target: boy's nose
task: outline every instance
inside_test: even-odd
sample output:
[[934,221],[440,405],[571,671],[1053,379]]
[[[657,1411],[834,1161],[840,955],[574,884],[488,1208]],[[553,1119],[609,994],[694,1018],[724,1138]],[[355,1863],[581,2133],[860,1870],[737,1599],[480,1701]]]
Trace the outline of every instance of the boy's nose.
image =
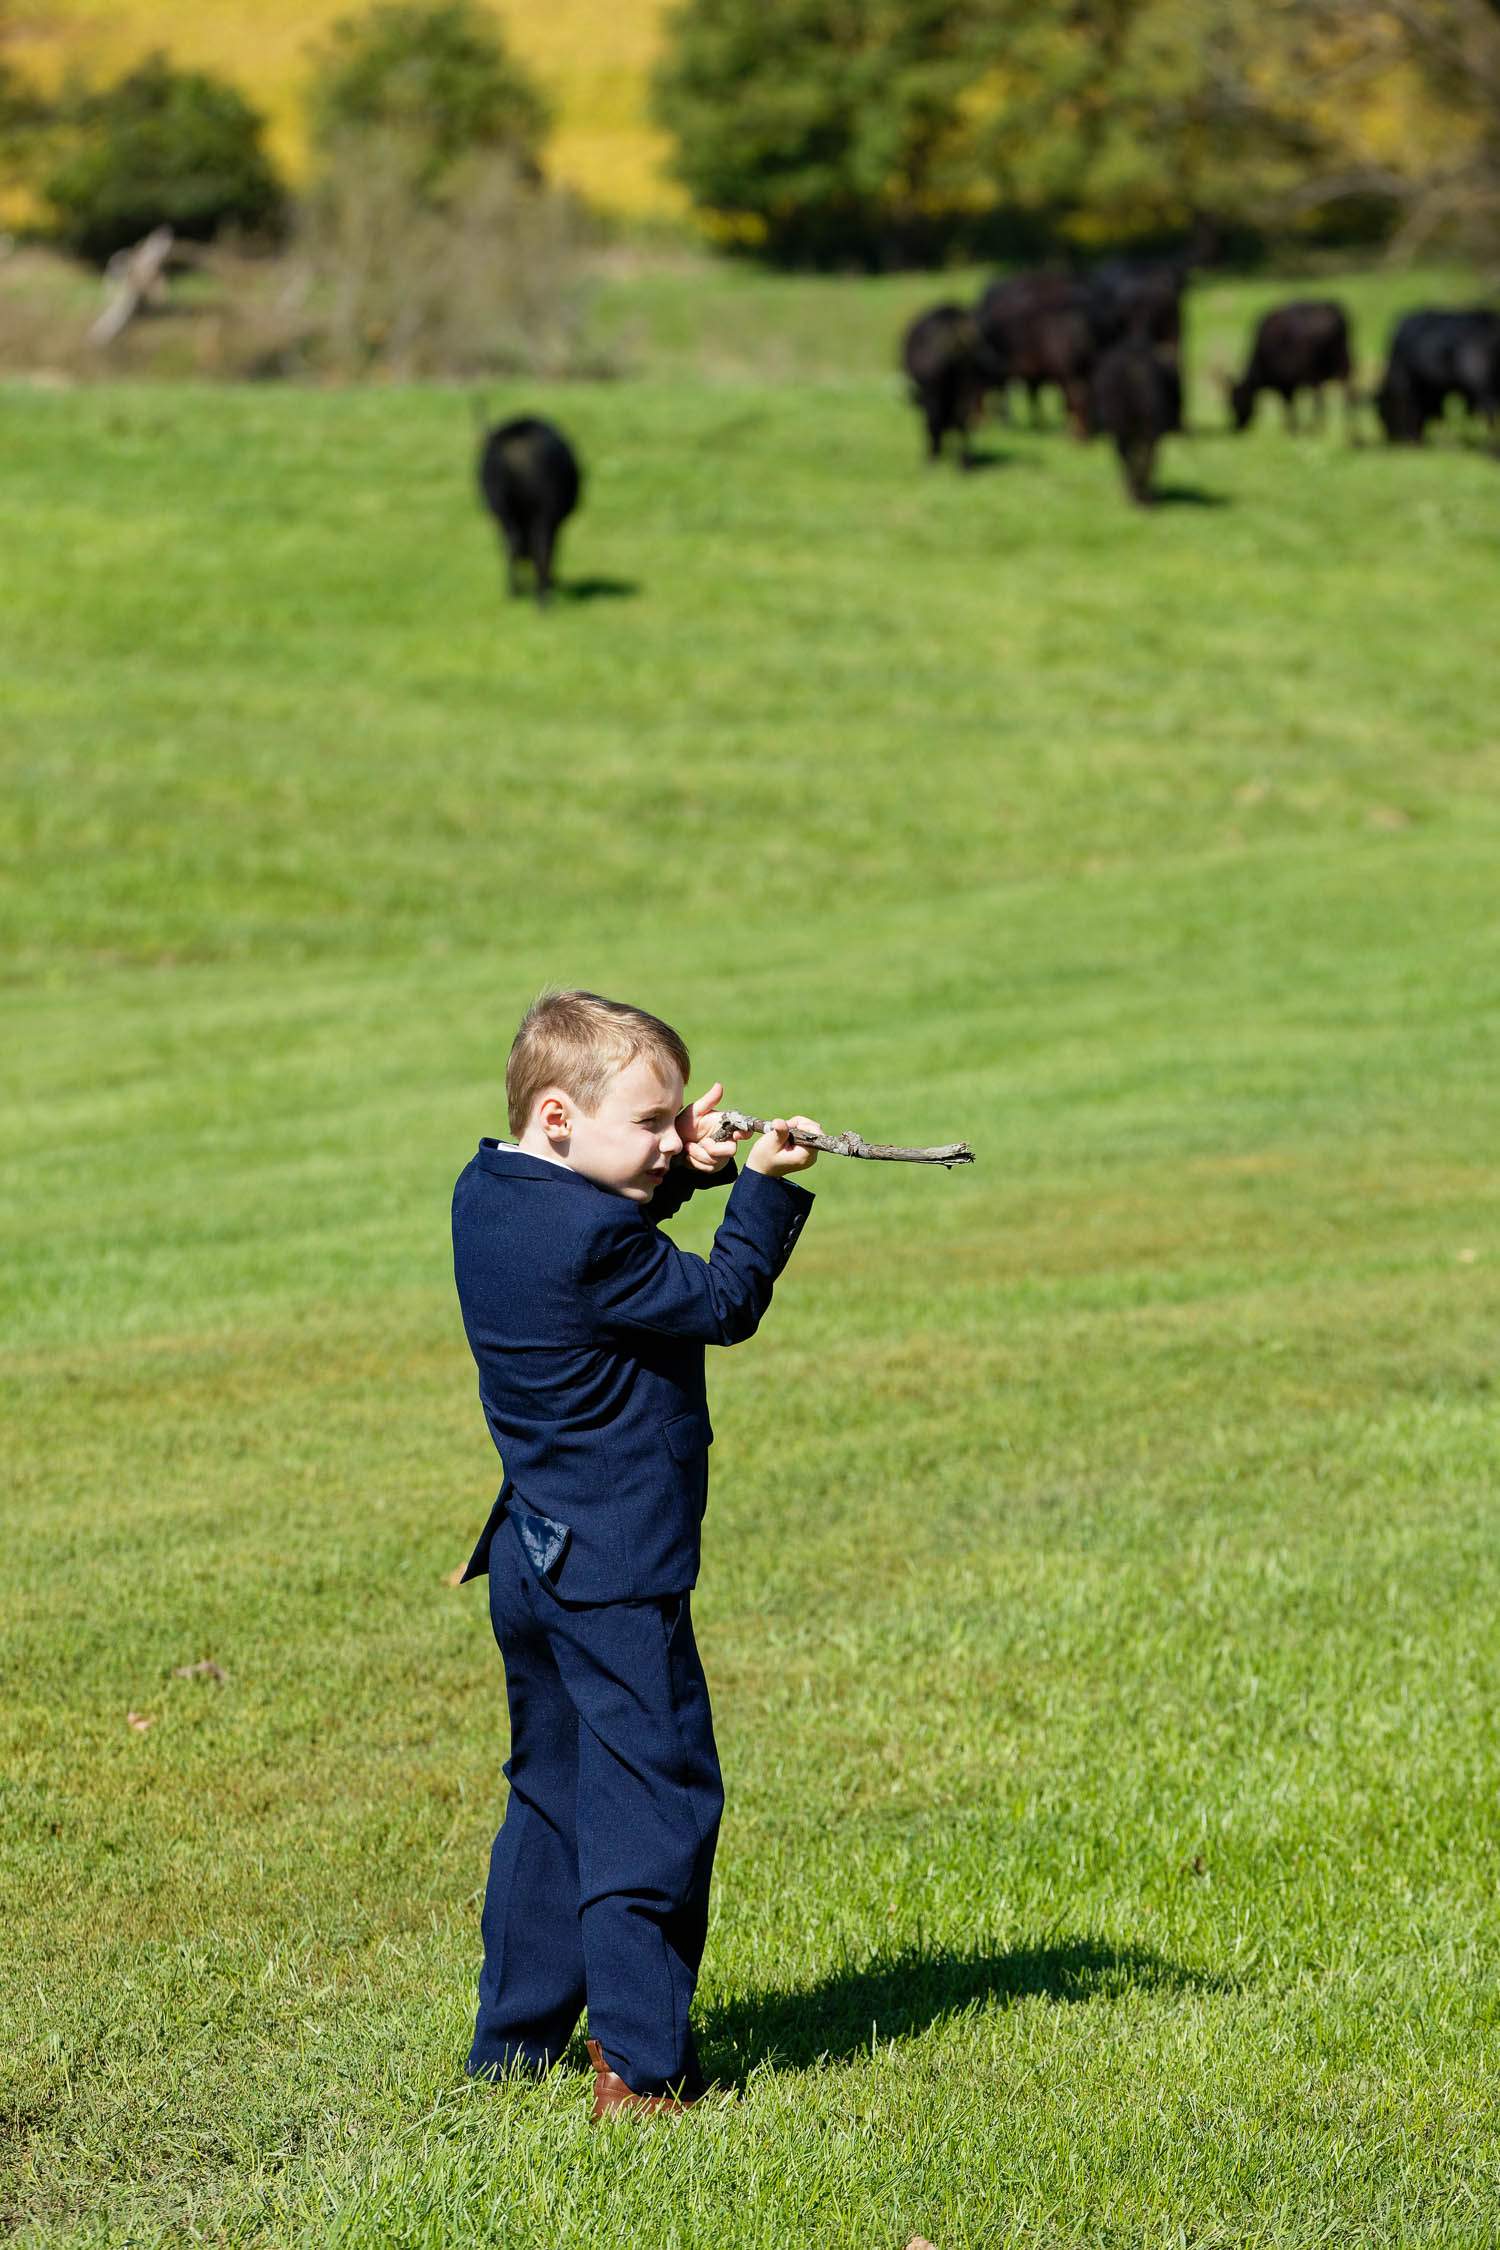
[[684,1144],[674,1122],[667,1132],[661,1136],[660,1147],[667,1155],[675,1155],[683,1150]]

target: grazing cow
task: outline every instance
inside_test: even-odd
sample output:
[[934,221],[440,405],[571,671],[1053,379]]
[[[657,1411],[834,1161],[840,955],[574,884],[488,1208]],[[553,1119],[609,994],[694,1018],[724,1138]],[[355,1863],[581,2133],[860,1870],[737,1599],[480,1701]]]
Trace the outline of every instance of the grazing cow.
[[1095,354],[1084,287],[1065,273],[1035,272],[995,281],[982,293],[975,314],[988,347],[1003,370],[1005,380],[1022,383],[1029,392],[1033,425],[1040,421],[1042,391],[1051,384],[1060,390],[1067,416],[1080,437],[1085,431],[1087,382]]
[[1500,313],[1484,309],[1428,310],[1412,313],[1400,321],[1392,339],[1385,377],[1375,398],[1378,411],[1390,442],[1422,443],[1428,422],[1443,415],[1448,398],[1456,394],[1471,412],[1485,416],[1493,431],[1500,408]]
[[1107,433],[1117,449],[1131,500],[1148,507],[1153,501],[1152,482],[1156,449],[1161,438],[1181,426],[1180,376],[1173,358],[1139,339],[1125,338],[1102,355],[1094,368],[1088,399],[1089,434]]
[[1354,408],[1349,321],[1342,306],[1333,300],[1298,300],[1271,310],[1260,321],[1243,375],[1226,386],[1235,429],[1242,432],[1250,425],[1260,391],[1276,392],[1283,400],[1287,429],[1296,428],[1296,398],[1299,390],[1313,390],[1315,424],[1321,429],[1325,410],[1324,385],[1336,381],[1343,385],[1346,430]]
[[1001,370],[987,346],[973,314],[960,304],[942,303],[915,319],[904,334],[901,361],[910,380],[912,400],[918,406],[926,426],[928,459],[939,460],[947,431],[956,430],[960,439],[959,465],[966,469],[974,465],[969,435],[982,413],[986,390],[1000,379]]
[[1129,338],[1152,345],[1160,351],[1174,352],[1181,343],[1181,305],[1189,269],[1182,263],[1118,258],[1105,261],[1091,271],[1086,286],[1088,313],[1100,350]]
[[1179,403],[1173,429],[1182,428],[1180,400],[1185,374],[1183,365],[1182,302],[1190,269],[1185,261],[1137,261],[1118,257],[1104,262],[1091,271],[1086,289],[1086,308],[1097,354],[1102,354],[1126,340],[1147,346],[1177,366]]
[[482,498],[496,520],[506,550],[508,590],[513,598],[522,592],[521,564],[530,562],[538,604],[544,606],[550,595],[555,544],[560,527],[577,505],[581,483],[578,462],[567,440],[557,428],[541,418],[525,416],[495,426],[484,438],[477,467]]

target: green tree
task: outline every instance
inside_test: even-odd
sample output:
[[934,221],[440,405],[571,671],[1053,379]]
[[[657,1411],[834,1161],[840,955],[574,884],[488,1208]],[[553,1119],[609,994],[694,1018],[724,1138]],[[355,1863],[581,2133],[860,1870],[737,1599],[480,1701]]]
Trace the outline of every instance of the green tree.
[[283,219],[284,193],[262,145],[263,120],[234,87],[206,73],[178,70],[161,54],[153,54],[109,88],[79,100],[66,122],[67,150],[44,180],[42,191],[61,240],[80,255],[101,263],[163,222],[190,239],[207,240],[230,224],[252,232],[273,232]]
[[981,144],[999,194],[1084,238],[1125,237],[1181,228],[1197,217],[1254,223],[1325,158],[1327,139],[1294,59],[1293,27],[1300,0],[1087,0],[1068,7],[1025,0],[990,0],[991,72],[981,97],[987,123]]
[[876,263],[908,253],[936,217],[971,194],[975,175],[966,94],[983,70],[979,38],[987,0],[776,0],[687,0],[669,19],[653,90],[654,114],[676,141],[674,168],[696,204],[778,258],[815,262],[857,257]]
[[15,67],[6,52],[15,31],[13,11],[0,0],[0,154],[8,155],[11,135],[27,130],[45,117],[47,108],[37,89],[29,83]]
[[1300,197],[1306,207],[1365,197],[1385,207],[1395,223],[1397,248],[1413,253],[1441,241],[1468,252],[1493,267],[1500,235],[1500,0],[1299,0],[1302,42],[1312,68],[1339,88],[1342,162],[1305,184]]
[[8,189],[28,181],[34,168],[36,152],[49,121],[49,110],[35,88],[0,54],[0,189]]
[[[1353,5],[1352,0],[776,0],[685,0],[670,21],[655,90],[656,115],[676,139],[675,168],[698,206],[780,257],[904,254],[944,215],[974,243],[992,239],[1003,216],[1011,229],[1099,242],[1181,230],[1198,217],[1252,225],[1326,161],[1336,138],[1316,107],[1322,79],[1306,65],[1303,6]],[[1433,0],[1443,7],[1489,7],[1492,0]]]
[[549,108],[527,72],[510,56],[494,16],[474,0],[383,0],[383,4],[337,23],[315,67],[309,100],[314,145],[325,160],[361,137],[378,137],[388,149],[402,150],[411,182],[421,193],[440,198],[464,157],[500,153],[512,159],[524,180],[541,178],[540,154],[550,125]]

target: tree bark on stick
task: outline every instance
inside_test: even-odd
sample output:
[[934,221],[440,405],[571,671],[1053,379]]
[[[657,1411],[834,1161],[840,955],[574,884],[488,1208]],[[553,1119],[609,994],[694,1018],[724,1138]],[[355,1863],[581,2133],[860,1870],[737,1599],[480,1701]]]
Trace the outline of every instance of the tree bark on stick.
[[[925,1148],[871,1143],[852,1130],[837,1135],[817,1134],[791,1127],[790,1138],[799,1145],[815,1147],[822,1152],[859,1159],[941,1165],[947,1168],[974,1162],[974,1150],[965,1142]],[[732,1110],[723,1111],[715,1138],[729,1140],[737,1133],[765,1132],[767,1121]]]
[[106,283],[115,293],[89,330],[89,341],[100,349],[113,342],[148,303],[160,302],[166,289],[166,268],[174,252],[175,236],[171,226],[160,225],[129,250],[117,252],[106,267]]

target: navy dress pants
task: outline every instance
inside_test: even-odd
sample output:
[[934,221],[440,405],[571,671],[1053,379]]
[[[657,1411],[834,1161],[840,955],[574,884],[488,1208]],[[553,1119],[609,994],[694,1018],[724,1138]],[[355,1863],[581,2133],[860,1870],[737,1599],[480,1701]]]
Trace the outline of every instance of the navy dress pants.
[[538,1576],[508,1518],[498,1527],[489,1558],[491,1617],[504,1662],[511,1734],[508,1805],[492,1853],[482,1920],[484,1955],[470,2073],[549,2068],[559,2058],[583,2010],[608,2062],[638,2093],[703,2089],[688,2016],[706,1935],[709,1886],[723,1798],[706,1684],[692,1633],[689,1594],[606,1604],[566,1604]]

